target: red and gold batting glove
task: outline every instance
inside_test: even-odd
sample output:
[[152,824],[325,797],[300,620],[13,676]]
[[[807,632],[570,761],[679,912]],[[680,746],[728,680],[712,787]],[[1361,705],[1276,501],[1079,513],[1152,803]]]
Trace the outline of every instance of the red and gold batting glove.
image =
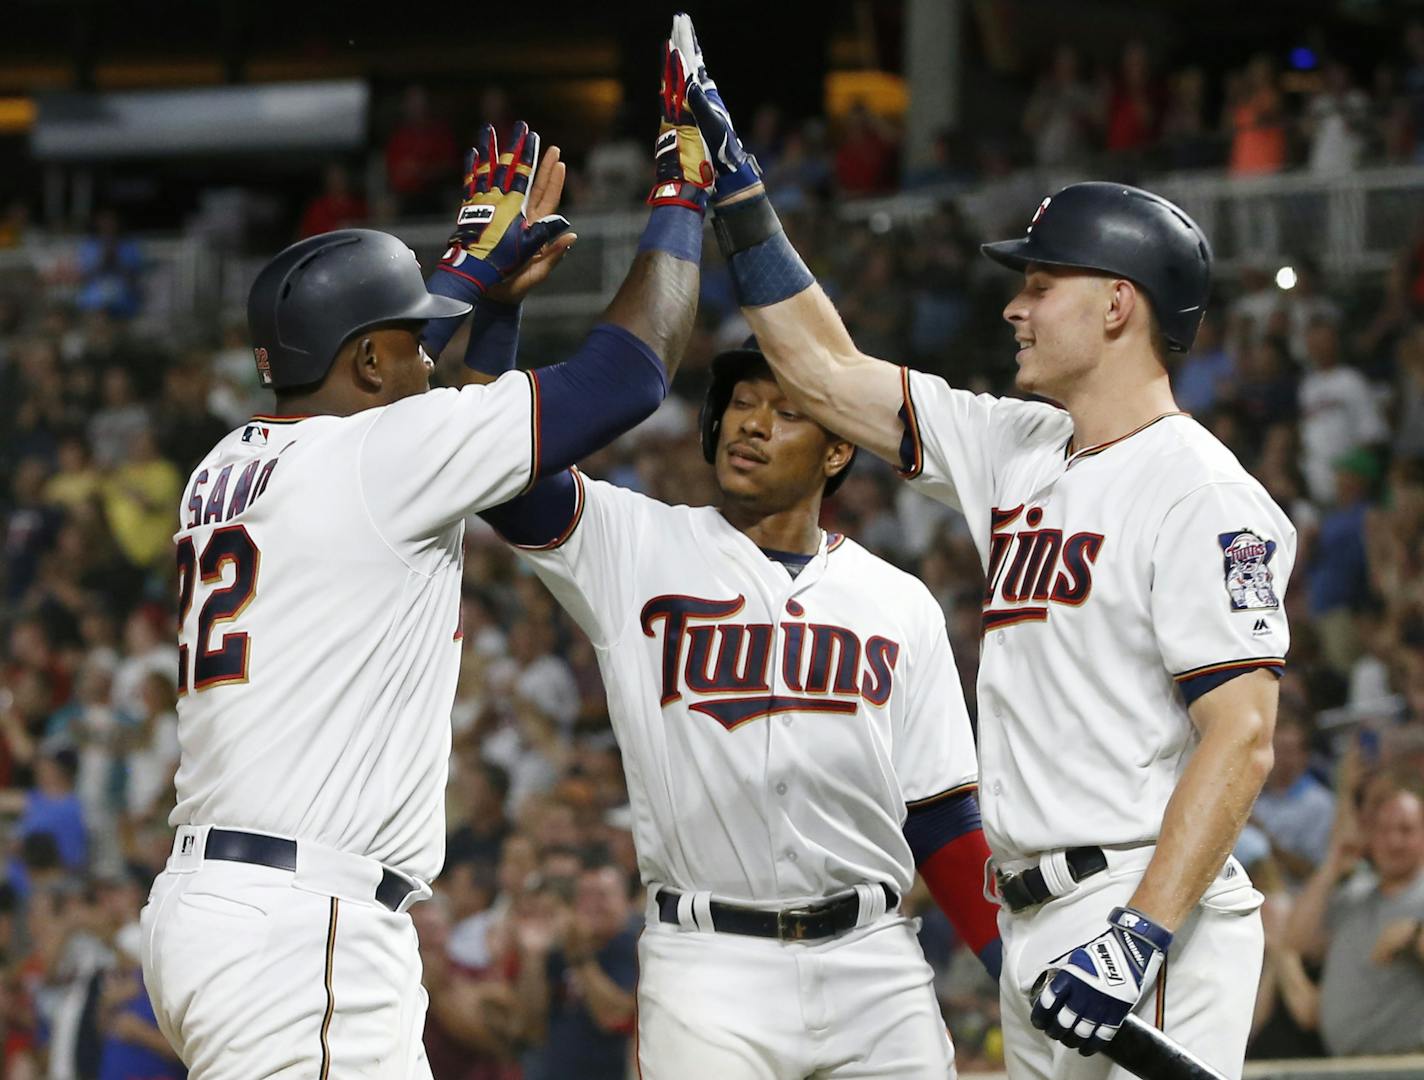
[[661,123],[655,146],[655,184],[646,202],[653,206],[678,205],[705,212],[715,175],[695,119],[687,106],[687,92],[690,70],[680,50],[669,41],[664,44],[664,60],[660,91]]
[[[527,221],[524,213],[528,193],[538,167],[540,137],[521,121],[514,126],[511,147],[501,154],[493,125],[485,125],[479,143],[468,155],[462,203],[457,214],[456,229],[438,268],[459,280],[477,295],[513,274],[549,242],[571,226],[562,215],[548,215],[535,221]],[[437,274],[435,280],[444,286],[443,275]]]

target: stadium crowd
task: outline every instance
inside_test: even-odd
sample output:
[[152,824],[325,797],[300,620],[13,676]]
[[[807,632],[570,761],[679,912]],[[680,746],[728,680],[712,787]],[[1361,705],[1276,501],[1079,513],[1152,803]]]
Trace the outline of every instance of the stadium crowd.
[[[182,1077],[157,1030],[137,973],[137,913],[168,849],[178,738],[171,532],[187,473],[217,439],[265,405],[239,323],[217,340],[161,341],[142,332],[145,275],[139,246],[101,219],[70,281],[26,279],[0,289],[0,791],[8,867],[0,893],[0,1079]],[[1288,599],[1294,640],[1282,683],[1275,770],[1236,852],[1266,896],[1267,957],[1251,1054],[1260,1058],[1424,1050],[1424,393],[1424,229],[1382,283],[1332,282],[1304,258],[1294,288],[1280,289],[1259,265],[1222,287],[1193,352],[1173,370],[1178,402],[1223,439],[1293,518],[1301,543]],[[472,520],[466,537],[463,662],[453,717],[448,859],[432,901],[415,907],[430,1004],[425,1040],[436,1080],[622,1079],[628,1068],[641,903],[624,782],[591,645],[488,528]],[[1010,281],[977,258],[978,234],[1004,225],[967,219],[949,195],[927,220],[887,232],[831,220],[827,193],[874,194],[897,185],[895,138],[869,113],[857,112],[830,143],[820,122],[790,128],[764,110],[752,135],[792,235],[866,351],[942,373],[959,385],[1004,392],[1012,379],[1011,334],[997,317]],[[1220,165],[1238,173],[1412,159],[1424,125],[1424,25],[1406,34],[1410,63],[1374,72],[1367,94],[1338,65],[1289,113],[1273,65],[1256,60],[1222,89],[1224,126],[1207,125],[1201,72],[1158,77],[1140,46],[1125,49],[1120,72],[1084,79],[1071,52],[1059,53],[1022,117],[1037,164],[1066,164],[1100,152],[1139,156],[1141,167]],[[826,512],[826,523],[923,578],[942,606],[972,712],[983,573],[962,519],[901,486],[887,466],[863,457]],[[586,463],[587,471],[673,502],[712,502],[712,477],[695,444],[695,412],[710,356],[746,334],[715,254],[706,263],[698,327],[673,396],[653,419]],[[909,897],[964,1070],[1001,1061],[997,992],[921,888]],[[391,191],[412,209],[448,179],[448,142],[422,93],[411,93],[385,154]],[[646,187],[647,156],[600,144],[579,172],[571,213]],[[322,200],[300,214],[306,232],[366,219],[366,204],[334,166]],[[948,138],[935,167],[903,184],[977,184],[1000,168],[991,145],[964,164]],[[440,362],[444,382],[462,382],[460,337]]]

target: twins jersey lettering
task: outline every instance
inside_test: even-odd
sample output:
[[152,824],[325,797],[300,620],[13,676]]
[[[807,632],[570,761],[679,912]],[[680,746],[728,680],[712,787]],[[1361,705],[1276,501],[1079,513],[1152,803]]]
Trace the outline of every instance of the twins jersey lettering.
[[1165,806],[1196,742],[1183,693],[1209,688],[1222,673],[1243,667],[1282,668],[1289,641],[1283,598],[1295,555],[1296,533],[1281,509],[1218,440],[1185,413],[1168,414],[1111,443],[1066,453],[1073,431],[1069,414],[1052,406],[955,390],[938,377],[906,371],[906,474],[921,491],[964,512],[986,571],[983,616],[984,643],[979,676],[981,803],[986,838],[1001,862],[1080,845],[1116,846],[1155,840]]
[[672,506],[576,473],[580,503],[572,529],[554,547],[522,553],[595,644],[614,729],[623,752],[642,877],[652,882],[741,902],[785,904],[822,898],[862,883],[884,882],[904,894],[913,882],[914,862],[901,829],[908,805],[970,786],[977,773],[972,735],[939,607],[923,584],[842,537],[824,537],[816,556],[794,577],[713,509]]
[[536,450],[530,450],[534,402],[531,378],[516,371],[487,386],[435,390],[348,417],[258,418],[219,441],[187,481],[177,537],[180,592],[180,763],[172,825],[211,824],[304,839],[373,858],[425,881],[437,874],[444,860],[444,800],[450,741],[449,720],[457,673],[463,517],[514,496],[530,483]]

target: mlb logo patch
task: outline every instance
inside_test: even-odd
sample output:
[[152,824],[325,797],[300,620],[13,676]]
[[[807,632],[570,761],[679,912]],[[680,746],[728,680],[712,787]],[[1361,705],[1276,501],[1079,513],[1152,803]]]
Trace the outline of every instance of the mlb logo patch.
[[487,225],[492,221],[495,214],[495,207],[491,204],[463,205],[459,212],[457,223],[459,226],[480,225]]
[[244,430],[242,441],[249,444],[261,446],[267,445],[270,432],[270,428],[264,425],[250,424]]
[[1273,577],[1269,564],[1276,551],[1277,544],[1252,531],[1243,529],[1218,535],[1218,541],[1223,551],[1225,583],[1232,611],[1275,609],[1280,606],[1273,587]]

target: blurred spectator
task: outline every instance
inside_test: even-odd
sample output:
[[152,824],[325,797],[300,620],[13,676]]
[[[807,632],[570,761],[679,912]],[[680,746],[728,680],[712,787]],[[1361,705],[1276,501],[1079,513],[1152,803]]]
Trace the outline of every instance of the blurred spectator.
[[[28,790],[0,789],[0,812],[19,815],[13,833],[22,839],[48,835],[64,868],[72,873],[84,869],[89,852],[89,839],[82,806],[75,789],[78,770],[78,755],[73,749],[63,748],[41,754],[35,762],[35,787]],[[11,860],[9,870],[11,882],[22,896],[29,895],[31,883],[23,853],[21,858]],[[31,853],[38,855],[40,849],[32,848]]]
[[[1326,1047],[1334,1054],[1392,1054],[1424,1051],[1424,805],[1415,793],[1395,788],[1355,814],[1348,806],[1338,815],[1329,853],[1298,898],[1290,918],[1289,931],[1293,944],[1304,956],[1323,960],[1319,1020]],[[1368,858],[1373,873],[1357,872],[1362,858]]]
[[1169,75],[1167,95],[1161,126],[1161,145],[1165,152],[1168,166],[1175,169],[1199,169],[1220,162],[1216,139],[1208,129],[1205,120],[1206,76],[1200,67],[1191,66]]
[[646,194],[652,179],[648,161],[648,152],[643,140],[633,135],[638,129],[626,105],[620,109],[609,137],[598,141],[589,152],[584,169],[587,179],[587,193],[583,204],[594,209],[624,207],[640,201]]
[[1127,43],[1123,51],[1120,67],[1114,78],[1108,104],[1105,145],[1108,152],[1122,156],[1136,157],[1156,140],[1160,129],[1163,112],[1162,88],[1151,70],[1151,62],[1146,45],[1139,39]]
[[102,210],[95,215],[93,233],[80,242],[77,257],[77,268],[80,279],[74,303],[81,311],[102,311],[117,318],[130,318],[138,313],[142,305],[141,274],[144,268],[144,256],[136,240],[121,238],[119,218],[112,210]]
[[146,428],[134,434],[126,458],[109,473],[104,486],[104,500],[107,519],[115,541],[127,560],[136,567],[151,569],[167,564],[172,556],[172,536],[176,526],[176,510],[184,479],[174,464],[160,455],[153,433]]
[[1407,61],[1403,82],[1403,86],[1408,102],[1414,141],[1415,162],[1424,162],[1424,21],[1414,17],[1407,25],[1404,38]]
[[176,465],[181,475],[186,479],[201,459],[235,426],[209,411],[210,379],[206,355],[197,351],[164,372],[162,395],[154,412],[154,428],[162,454]]
[[1027,104],[1022,121],[1024,131],[1033,141],[1035,163],[1040,166],[1053,167],[1082,164],[1094,150],[1103,122],[1103,95],[1080,78],[1078,53],[1071,45],[1061,44],[1056,49],[1047,71],[1042,75]]
[[1230,172],[1235,175],[1252,175],[1276,172],[1283,168],[1287,159],[1287,142],[1283,101],[1274,62],[1269,55],[1261,54],[1252,58],[1236,86],[1228,91],[1227,112],[1228,123],[1233,136],[1229,165]]
[[893,188],[897,163],[897,140],[888,124],[869,110],[863,102],[856,102],[847,113],[835,153],[835,178],[842,194],[854,197],[886,193]]
[[1424,459],[1424,323],[1415,323],[1405,329],[1399,338],[1395,351],[1395,364],[1398,380],[1397,407],[1397,421],[1395,426],[1394,451],[1396,455],[1407,458]]
[[1291,289],[1280,292],[1275,310],[1285,312],[1290,353],[1294,357],[1307,357],[1309,353],[1309,333],[1311,325],[1318,320],[1333,322],[1338,328],[1343,317],[1339,303],[1323,291],[1320,268],[1316,260],[1307,256],[1294,261],[1295,283]]
[[1300,883],[1310,875],[1328,850],[1335,799],[1329,789],[1309,772],[1309,740],[1306,725],[1291,713],[1285,713],[1277,718],[1273,741],[1274,764],[1252,812],[1252,824],[1262,832],[1277,868],[1292,882]]
[[1341,673],[1347,672],[1359,651],[1353,613],[1366,604],[1371,593],[1367,547],[1368,497],[1378,474],[1378,463],[1368,450],[1356,449],[1335,460],[1333,505],[1321,517],[1304,576],[1309,608],[1328,661]]
[[88,426],[88,435],[95,462],[103,469],[111,468],[129,457],[132,445],[139,435],[150,430],[151,420],[146,406],[137,400],[131,375],[123,367],[112,367],[105,371],[102,378],[102,405],[93,414]]
[[1408,164],[1412,156],[1414,137],[1409,99],[1404,93],[1398,67],[1382,60],[1374,69],[1370,96],[1372,129],[1370,135],[1369,156],[1386,164]]
[[1190,353],[1178,362],[1170,374],[1174,398],[1179,408],[1191,414],[1206,415],[1224,394],[1229,391],[1235,375],[1235,362],[1222,343],[1219,316],[1209,309],[1203,319]]
[[1371,133],[1370,98],[1353,84],[1350,71],[1342,62],[1332,59],[1325,63],[1322,75],[1322,85],[1306,102],[1303,124],[1309,143],[1308,165],[1314,173],[1326,175],[1341,175],[1351,172],[1361,159]]
[[362,225],[368,217],[368,208],[365,199],[352,191],[349,174],[345,166],[339,163],[331,163],[324,170],[322,192],[310,200],[303,211],[298,230],[298,238],[304,238],[339,229]]
[[103,1033],[98,1080],[185,1080],[187,1072],[161,1032],[142,980],[139,951],[139,927],[135,921],[123,928],[117,936],[118,955],[116,965],[103,976],[102,991],[98,1002],[100,1027]]
[[[401,210],[406,213],[423,213],[442,208],[460,166],[458,145],[450,126],[432,114],[428,96],[423,87],[411,86],[403,94],[401,120],[388,139],[384,151],[387,189],[399,202]],[[489,121],[498,124],[499,118],[486,111],[481,114]]]
[[519,1074],[513,1060],[517,1016],[513,991],[502,981],[474,975],[453,960],[447,948],[450,930],[449,914],[444,899],[438,895],[431,900],[417,905],[410,911],[419,939],[423,982],[428,998],[424,1036],[424,1044],[433,1080],[518,1080]]
[[631,910],[627,881],[613,865],[588,866],[578,877],[576,897],[571,911],[562,911],[547,920],[519,919],[516,930],[520,951],[518,991],[531,1034],[542,1044],[525,1060],[524,1080],[562,1080],[573,1075],[585,1080],[624,1080],[628,1070],[629,1037],[634,1027],[634,990],[637,978],[637,930],[630,924]]
[[1341,363],[1339,333],[1332,320],[1318,319],[1311,323],[1307,333],[1306,372],[1299,386],[1299,406],[1302,417],[1301,436],[1303,455],[1302,466],[1313,497],[1320,501],[1329,501],[1334,493],[1334,469],[1336,461],[1353,450],[1372,447],[1384,442],[1388,433],[1373,390],[1362,374],[1354,368]]

